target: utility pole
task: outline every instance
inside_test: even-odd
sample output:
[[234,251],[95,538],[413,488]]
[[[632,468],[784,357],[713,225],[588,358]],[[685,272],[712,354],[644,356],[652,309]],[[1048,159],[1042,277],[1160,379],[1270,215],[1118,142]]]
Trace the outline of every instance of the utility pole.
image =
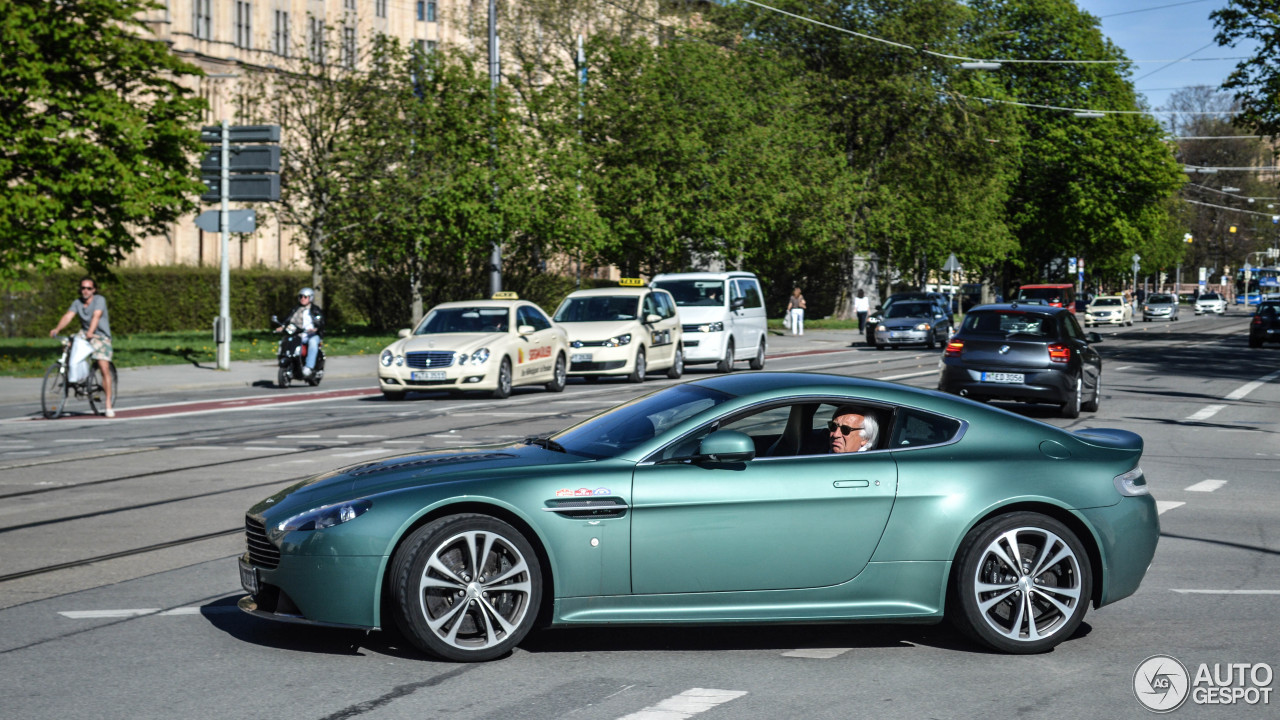
[[[578,90],[578,129],[580,152],[582,148],[583,133],[582,128],[583,118],[584,92],[587,79],[587,69],[583,44],[583,37],[580,33],[577,38],[577,62],[579,79]],[[577,268],[576,288],[580,289],[582,282],[582,250],[579,246]],[[582,189],[582,163],[579,162],[577,170],[578,177],[577,192],[580,200]]]
[[220,160],[221,167],[220,178],[220,206],[219,215],[220,237],[220,300],[216,352],[217,366],[218,370],[229,370],[231,351],[231,328],[229,304],[229,260],[230,210],[229,206],[230,194],[230,136],[229,123],[225,118],[221,124]]
[[[497,29],[497,0],[489,0],[488,7],[489,54],[490,95],[491,123],[495,122],[494,115],[496,111],[496,96],[500,75],[500,62]],[[500,227],[496,221],[497,211],[498,184],[494,178],[492,208],[495,219],[495,225],[490,262],[490,280],[489,287],[491,296],[502,290],[502,257]],[[491,141],[492,149],[491,172],[496,174],[497,149],[496,130],[491,127]]]

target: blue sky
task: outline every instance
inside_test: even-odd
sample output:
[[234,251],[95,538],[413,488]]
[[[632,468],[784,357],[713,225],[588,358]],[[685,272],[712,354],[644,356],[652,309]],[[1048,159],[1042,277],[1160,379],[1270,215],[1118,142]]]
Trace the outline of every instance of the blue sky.
[[1078,7],[1101,19],[1103,33],[1122,49],[1132,61],[1168,61],[1188,56],[1196,61],[1169,64],[1165,62],[1145,62],[1134,67],[1135,88],[1147,97],[1151,107],[1156,110],[1163,106],[1174,88],[1193,85],[1219,86],[1239,60],[1207,60],[1213,58],[1248,56],[1252,44],[1223,48],[1214,43],[1215,28],[1208,14],[1228,4],[1225,0],[1076,0]]

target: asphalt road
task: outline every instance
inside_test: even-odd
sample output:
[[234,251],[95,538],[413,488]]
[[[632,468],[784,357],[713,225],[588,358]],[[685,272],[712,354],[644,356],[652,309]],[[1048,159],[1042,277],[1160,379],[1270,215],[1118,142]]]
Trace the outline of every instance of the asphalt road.
[[[130,414],[108,423],[94,419],[30,420],[30,407],[0,406],[0,709],[12,718],[269,718],[706,718],[1147,717],[1132,692],[1135,669],[1150,655],[1171,654],[1195,673],[1199,664],[1280,663],[1280,418],[1280,348],[1247,349],[1247,317],[1187,317],[1179,322],[1103,330],[1104,389],[1100,411],[1064,421],[1047,406],[1005,405],[1017,412],[1066,428],[1115,427],[1137,431],[1147,440],[1142,465],[1161,508],[1162,538],[1154,563],[1137,595],[1088,614],[1079,634],[1044,656],[1014,657],[984,652],[943,625],[605,628],[535,632],[509,658],[473,666],[435,662],[390,636],[275,624],[242,615],[235,558],[243,548],[243,513],[253,502],[304,476],[392,454],[510,439],[558,429],[622,401],[672,382],[572,384],[562,395],[522,389],[507,401],[427,396],[396,404],[382,400],[365,380],[327,382],[322,391],[254,389],[152,397],[130,394]],[[833,372],[934,387],[939,351],[830,347],[823,353],[770,359],[767,369]],[[1268,704],[1184,705],[1174,716],[1218,718],[1275,717],[1280,696]],[[692,367],[686,379],[711,372]]]

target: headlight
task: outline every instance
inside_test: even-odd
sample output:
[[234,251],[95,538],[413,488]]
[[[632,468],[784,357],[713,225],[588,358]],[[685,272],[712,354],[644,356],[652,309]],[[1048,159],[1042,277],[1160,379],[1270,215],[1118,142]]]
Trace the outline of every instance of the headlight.
[[364,499],[354,501],[329,505],[314,509],[291,517],[281,522],[277,527],[280,534],[295,531],[309,531],[329,528],[353,520],[368,511],[372,504],[371,500]]
[[882,325],[878,325],[875,329],[875,333],[884,333],[888,332],[888,328]]
[[380,355],[379,361],[382,366],[387,367],[391,366],[393,359],[393,355],[389,349],[383,351]]
[[1143,310],[1147,312],[1151,311],[1151,309],[1149,306],[1145,306],[1144,305]]
[[698,331],[703,333],[716,332],[721,332],[724,330],[724,326],[723,322],[715,322],[698,326]]
[[918,323],[914,328],[914,330],[919,331],[927,331],[931,329],[930,324],[926,323]]
[[611,347],[617,347],[626,345],[630,343],[632,338],[631,334],[623,334],[623,335],[612,337],[605,341],[606,346]]
[[1142,469],[1138,466],[1133,469],[1125,473],[1114,477],[1113,481],[1115,487],[1120,494],[1124,496],[1135,496],[1146,495],[1150,492],[1145,479]]
[[403,366],[405,363],[405,356],[397,354],[394,358],[394,364],[398,366]]
[[469,364],[475,366],[484,364],[490,358],[490,350],[487,348],[481,348],[472,353],[469,359],[464,355],[459,356],[459,364]]

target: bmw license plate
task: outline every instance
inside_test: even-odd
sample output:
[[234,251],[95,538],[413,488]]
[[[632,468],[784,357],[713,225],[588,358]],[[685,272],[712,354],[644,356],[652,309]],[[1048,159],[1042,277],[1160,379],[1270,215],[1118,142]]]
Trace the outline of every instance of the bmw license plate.
[[424,381],[443,380],[447,379],[445,371],[413,371],[411,374],[411,379],[415,381]]
[[251,595],[255,595],[259,592],[260,586],[257,569],[240,560],[239,565],[240,580],[243,589]]
[[1019,384],[1023,383],[1025,378],[1024,374],[1020,373],[983,372],[980,379],[984,382],[1001,383],[1014,383]]
[[591,353],[576,353],[571,355],[571,362],[573,363],[592,362],[593,356]]

